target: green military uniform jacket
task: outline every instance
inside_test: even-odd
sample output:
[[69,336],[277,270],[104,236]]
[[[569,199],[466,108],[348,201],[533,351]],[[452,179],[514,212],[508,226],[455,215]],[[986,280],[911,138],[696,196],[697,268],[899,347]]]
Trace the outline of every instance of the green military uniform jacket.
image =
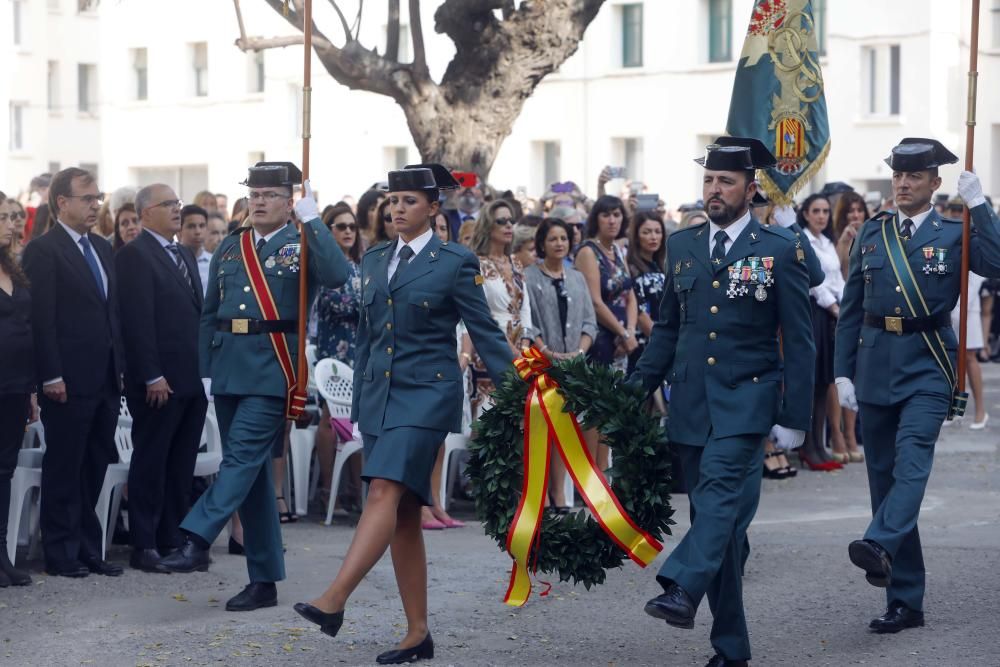
[[[835,376],[854,380],[858,401],[880,405],[894,405],[921,391],[951,396],[952,388],[919,333],[898,334],[864,325],[865,312],[882,317],[911,317],[892,267],[882,237],[880,220],[872,219],[863,224],[853,245],[835,341]],[[932,316],[951,312],[958,301],[961,277],[962,225],[960,221],[942,218],[933,209],[905,246],[909,265]],[[986,278],[1000,278],[1000,222],[986,203],[970,210],[973,223],[969,247],[970,270]],[[957,336],[949,324],[937,329],[951,358],[952,368],[956,368]],[[932,249],[931,260],[925,257],[924,248]]]
[[380,435],[384,430],[404,425],[460,433],[464,395],[463,378],[457,360],[456,326],[461,319],[496,385],[511,366],[514,354],[488,309],[476,255],[460,244],[440,241],[434,234],[425,246],[405,267],[400,266],[390,286],[387,269],[396,247],[394,241],[374,246],[363,256],[361,266],[363,305],[356,341],[352,418],[363,434]]
[[[286,382],[268,334],[236,334],[219,330],[219,320],[247,319],[263,319],[243,264],[240,240],[242,234],[253,232],[251,226],[238,229],[222,240],[212,258],[200,327],[200,368],[202,377],[211,377],[213,394],[285,397],[287,393]],[[288,224],[277,232],[264,246],[259,254],[265,276],[282,320],[297,320],[300,315],[298,308],[300,237],[296,225]],[[318,218],[304,224],[308,234],[309,304],[319,286],[334,288],[343,285],[348,277],[347,261],[332,235]],[[285,334],[294,364],[297,364],[297,334]]]
[[[765,434],[776,424],[801,431],[810,429],[815,354],[809,297],[809,280],[805,252],[793,233],[777,226],[762,226],[752,217],[725,257],[718,265],[709,258],[709,222],[682,230],[668,236],[665,291],[658,321],[635,371],[648,391],[657,388],[666,377],[671,386],[668,434],[671,441],[694,446],[703,445],[711,436],[719,438],[750,434]],[[771,274],[761,282],[743,281],[742,265],[756,264],[758,281],[766,259]],[[732,286],[728,267],[740,265],[739,280]]]

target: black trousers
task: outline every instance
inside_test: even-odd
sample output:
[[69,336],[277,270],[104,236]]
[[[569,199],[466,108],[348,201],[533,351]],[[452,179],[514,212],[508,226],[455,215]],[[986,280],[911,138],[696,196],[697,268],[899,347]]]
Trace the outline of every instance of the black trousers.
[[47,565],[55,567],[90,557],[101,557],[101,529],[95,509],[108,465],[118,460],[114,437],[121,401],[110,385],[103,394],[90,396],[70,395],[66,403],[56,403],[40,393],[38,398],[47,446],[42,469],[40,519],[44,555]]
[[133,450],[129,473],[129,528],[133,547],[137,549],[167,549],[181,546],[184,541],[179,525],[189,510],[192,479],[207,409],[207,400],[203,394],[178,398],[173,396],[160,408],[149,407],[145,393],[131,392],[126,397],[133,420],[132,434]]
[[30,394],[1,394],[0,399],[0,549],[6,550],[6,540],[12,475],[17,464],[19,450],[21,446],[30,409]]

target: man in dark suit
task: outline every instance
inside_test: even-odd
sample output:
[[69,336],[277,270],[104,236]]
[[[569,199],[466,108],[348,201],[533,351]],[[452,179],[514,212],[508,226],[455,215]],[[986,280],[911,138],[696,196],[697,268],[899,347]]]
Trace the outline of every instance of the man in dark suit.
[[113,438],[119,410],[123,364],[115,269],[110,244],[89,230],[96,225],[103,198],[91,173],[71,167],[58,173],[51,181],[49,207],[56,219],[49,232],[31,242],[24,251],[23,265],[32,285],[32,322],[39,380],[43,388],[38,399],[47,446],[42,468],[41,501],[41,524],[46,571],[57,576],[82,577],[92,573],[118,577],[123,569],[101,559],[101,528],[94,509],[108,464],[118,459]]
[[190,250],[172,240],[181,227],[181,203],[170,186],[158,184],[142,188],[136,195],[136,208],[144,228],[135,241],[123,247],[115,257],[116,270],[123,278],[120,290],[123,336],[127,363],[126,396],[132,417],[133,451],[129,473],[130,530],[133,548],[131,567],[150,572],[169,572],[160,565],[161,555],[183,545],[184,539],[178,528],[189,507],[189,493],[207,407],[198,367],[198,334],[203,292],[197,264]]

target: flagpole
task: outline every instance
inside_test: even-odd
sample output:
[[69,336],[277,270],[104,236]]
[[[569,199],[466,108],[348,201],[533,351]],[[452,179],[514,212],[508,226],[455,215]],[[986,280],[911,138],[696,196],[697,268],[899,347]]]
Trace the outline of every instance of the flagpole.
[[[309,316],[308,289],[308,237],[304,225],[305,221],[300,221],[300,256],[298,320],[298,337],[297,392],[302,396],[306,396],[308,380],[308,363],[305,352],[306,338],[306,330]],[[310,143],[311,133],[311,68],[312,46],[312,0],[304,0],[304,20],[303,24],[304,46],[303,85],[302,154],[302,167],[303,181],[309,178]]]
[[[967,109],[965,171],[972,171],[974,162],[973,158],[976,120],[976,107],[977,95],[980,0],[972,0],[972,15],[970,45],[970,62],[968,76],[968,105]],[[960,304],[959,345],[957,363],[957,377],[958,391],[964,392],[966,384],[966,356],[968,320],[968,287],[970,228],[970,212],[966,205],[964,213],[962,238]]]

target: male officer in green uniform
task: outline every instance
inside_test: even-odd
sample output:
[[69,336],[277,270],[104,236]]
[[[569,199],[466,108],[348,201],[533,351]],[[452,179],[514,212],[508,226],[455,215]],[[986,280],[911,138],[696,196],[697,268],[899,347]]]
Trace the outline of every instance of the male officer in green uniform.
[[691,504],[692,527],[664,563],[657,578],[665,593],[646,603],[645,612],[676,627],[692,628],[698,603],[707,594],[714,617],[711,640],[716,653],[708,665],[745,665],[751,654],[742,604],[741,566],[746,526],[755,511],[759,495],[744,491],[749,484],[759,488],[764,436],[771,433],[781,447],[792,448],[801,444],[810,421],[814,358],[805,251],[792,233],[785,229],[760,225],[747,209],[756,191],[754,170],[772,166],[776,160],[759,140],[731,138],[725,146],[713,144],[698,162],[704,166],[703,197],[710,222],[673,233],[668,239],[667,281],[660,316],[632,379],[651,392],[667,377],[671,385],[671,414],[667,434],[679,453]]
[[[902,141],[885,161],[893,169],[892,182],[897,213],[882,213],[865,223],[854,241],[835,342],[835,374],[841,405],[859,411],[865,449],[873,518],[863,538],[850,543],[849,557],[872,585],[887,588],[887,611],[868,626],[876,633],[890,633],[924,625],[923,602],[925,571],[917,526],[919,510],[932,464],[934,446],[955,394],[956,337],[949,315],[958,301],[961,277],[962,223],[940,217],[931,204],[934,193],[941,185],[937,167],[959,160],[934,139],[909,138]],[[972,172],[961,172],[957,190],[970,209],[973,226],[968,250],[971,271],[988,278],[1000,277],[1000,232],[995,214],[987,204],[978,178]]]
[[[275,582],[285,578],[281,533],[272,482],[271,445],[283,431],[290,411],[289,390],[295,379],[300,262],[300,232],[290,221],[293,209],[292,188],[301,182],[301,172],[291,163],[260,162],[249,170],[250,227],[240,228],[223,240],[212,259],[199,339],[202,376],[210,379],[223,447],[223,459],[218,476],[180,525],[188,537],[182,548],[162,560],[163,567],[175,572],[207,571],[209,563],[209,547],[234,512],[238,510],[245,529],[245,545],[250,584],[225,607],[231,611],[246,611],[277,604]],[[319,286],[340,287],[348,277],[347,261],[322,221],[307,181],[304,196],[293,206],[309,242],[308,264],[310,292]]]

